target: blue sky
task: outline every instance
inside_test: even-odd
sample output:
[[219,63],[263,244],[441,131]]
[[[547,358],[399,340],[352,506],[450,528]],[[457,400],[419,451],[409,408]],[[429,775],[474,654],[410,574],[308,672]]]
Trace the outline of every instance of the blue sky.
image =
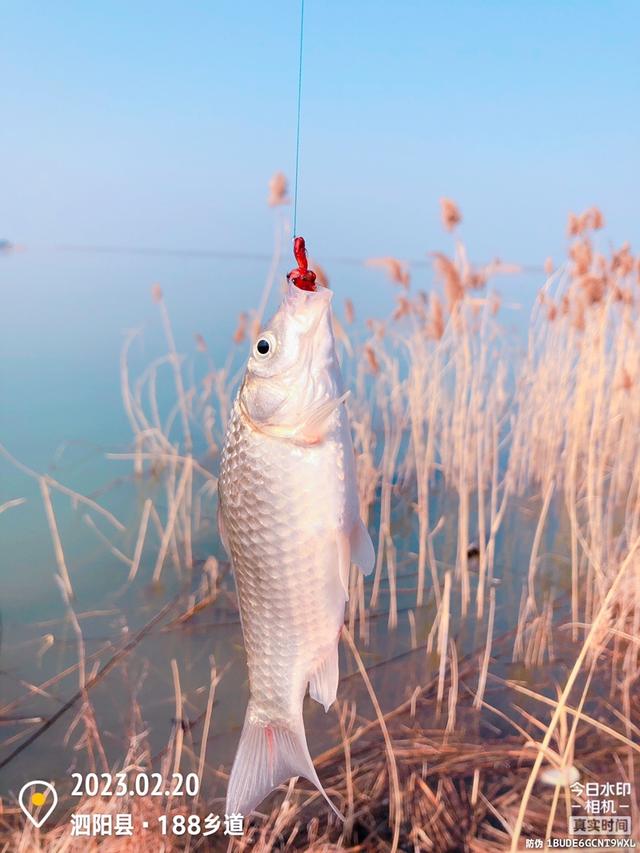
[[[640,127],[640,8],[636,2],[347,2],[307,0],[299,225],[316,256],[393,254],[416,258],[447,243],[438,223],[438,197],[448,194],[460,203],[465,217],[464,234],[479,261],[495,255],[534,264],[563,249],[566,212],[596,203],[604,210],[612,240],[635,239],[638,223]],[[270,250],[273,224],[265,205],[267,180],[277,168],[293,174],[299,3],[166,2],[46,3],[21,1],[2,4],[0,35],[0,161],[2,172],[0,235],[29,245],[75,243]]]

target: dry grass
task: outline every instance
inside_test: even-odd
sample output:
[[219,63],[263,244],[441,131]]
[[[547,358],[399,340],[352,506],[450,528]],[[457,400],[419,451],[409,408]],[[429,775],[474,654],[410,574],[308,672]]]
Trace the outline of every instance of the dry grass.
[[[520,849],[526,837],[564,836],[571,807],[569,791],[539,784],[542,765],[578,769],[584,779],[639,781],[640,491],[640,343],[638,262],[626,245],[604,256],[596,243],[603,216],[595,208],[569,219],[569,259],[549,274],[531,315],[526,356],[519,360],[501,325],[500,298],[490,290],[495,276],[518,271],[498,261],[475,267],[458,236],[451,252],[433,254],[435,285],[430,294],[414,293],[409,263],[388,257],[372,260],[400,287],[392,317],[356,324],[361,307],[348,300],[337,335],[352,396],[349,401],[357,458],[362,513],[372,532],[378,560],[371,583],[353,572],[345,638],[358,666],[343,676],[342,701],[330,720],[337,746],[317,757],[318,773],[348,818],[345,826],[335,824],[315,792],[288,785],[265,815],[256,817],[237,849],[491,851]],[[137,481],[160,483],[164,501],[145,497],[132,530],[93,500],[8,458],[39,482],[62,592],[78,651],[80,748],[90,766],[108,768],[91,695],[90,661],[73,604],[73,566],[68,565],[51,492],[81,505],[106,554],[128,567],[128,584],[134,584],[144,564],[157,585],[169,567],[192,586],[165,631],[186,631],[206,614],[221,625],[238,621],[228,572],[213,556],[208,519],[215,517],[216,463],[234,390],[240,376],[246,339],[259,325],[275,282],[287,226],[283,215],[278,221],[274,257],[257,312],[242,313],[225,363],[216,367],[200,334],[191,361],[178,354],[162,290],[153,289],[168,347],[132,384],[126,341],[120,365],[123,402],[133,433],[131,452],[109,456],[131,464]],[[205,761],[207,736],[215,719],[214,696],[222,675],[212,662],[205,709],[183,736],[184,696],[178,664],[170,662],[177,722],[162,756],[150,755],[138,695],[134,695],[129,749],[112,767],[178,767],[187,759],[213,786],[226,776]],[[3,811],[8,850],[76,850],[62,824],[40,835],[22,826],[10,801]],[[189,804],[112,799],[99,810],[189,811]],[[442,198],[443,225],[456,233],[463,217],[454,202]],[[170,411],[161,411],[157,384],[172,381],[176,400]],[[270,186],[270,205],[286,204],[286,180],[276,175]],[[194,587],[195,555],[208,557]],[[22,703],[17,699],[0,712],[17,715]],[[147,850],[140,839],[115,849]],[[631,818],[640,825],[638,803],[632,797]],[[14,737],[3,744],[10,754],[22,741]],[[78,808],[90,812],[97,804],[86,798]],[[159,837],[147,836],[148,849],[158,849]],[[197,810],[204,811],[208,790],[202,792]],[[19,498],[0,507],[0,513],[22,502]],[[191,742],[201,724],[200,748]],[[28,698],[48,687],[32,685]]]

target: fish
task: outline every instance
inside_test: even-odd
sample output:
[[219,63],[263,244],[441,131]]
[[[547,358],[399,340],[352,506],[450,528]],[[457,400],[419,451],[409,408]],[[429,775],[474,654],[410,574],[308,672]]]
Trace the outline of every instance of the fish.
[[327,711],[335,700],[339,678],[338,650],[352,563],[368,575],[376,562],[373,544],[360,514],[354,450],[345,402],[347,398],[335,346],[331,310],[332,291],[314,284],[304,266],[306,279],[290,279],[280,307],[253,344],[246,371],[230,415],[220,462],[218,514],[219,535],[233,567],[248,667],[250,698],[227,789],[226,813],[248,815],[279,785],[294,776],[304,776],[321,792],[336,815],[343,817],[324,791],[308,749],[303,718],[303,702],[306,692]]

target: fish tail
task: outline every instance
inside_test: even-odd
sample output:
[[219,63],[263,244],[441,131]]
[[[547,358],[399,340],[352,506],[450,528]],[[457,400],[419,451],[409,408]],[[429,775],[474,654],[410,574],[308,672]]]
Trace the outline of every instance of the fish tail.
[[344,817],[333,804],[322,787],[308,750],[302,716],[292,725],[286,725],[256,721],[250,704],[248,709],[228,785],[226,805],[226,813],[248,816],[276,787],[294,776],[302,776],[309,780],[323,795],[336,815],[344,822]]

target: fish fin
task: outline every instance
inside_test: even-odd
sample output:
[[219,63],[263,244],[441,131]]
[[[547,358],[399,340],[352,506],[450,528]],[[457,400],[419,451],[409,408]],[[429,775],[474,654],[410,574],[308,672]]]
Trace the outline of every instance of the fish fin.
[[349,581],[351,561],[351,546],[349,538],[343,531],[338,531],[337,540],[337,556],[339,577],[347,600],[349,599]]
[[348,389],[340,397],[333,399],[321,404],[314,409],[305,421],[300,430],[300,435],[305,444],[312,444],[320,442],[324,436],[326,429],[328,420],[332,413],[346,400],[350,393]]
[[336,643],[334,648],[329,652],[314,671],[310,678],[309,689],[310,696],[316,701],[323,705],[326,713],[336,698],[337,690],[339,679],[339,668],[338,647]]
[[375,550],[368,531],[363,521],[359,518],[352,528],[350,536],[350,541],[351,561],[357,565],[364,575],[369,575],[373,570],[375,563]]
[[292,727],[251,721],[249,707],[228,784],[226,807],[226,813],[247,816],[279,785],[294,776],[302,776],[309,780],[323,795],[336,815],[344,822],[344,817],[333,804],[322,787],[308,750],[302,718]]
[[218,501],[217,514],[217,520],[219,536],[225,551],[228,557],[231,558],[231,556],[225,522],[222,513],[220,504]]

